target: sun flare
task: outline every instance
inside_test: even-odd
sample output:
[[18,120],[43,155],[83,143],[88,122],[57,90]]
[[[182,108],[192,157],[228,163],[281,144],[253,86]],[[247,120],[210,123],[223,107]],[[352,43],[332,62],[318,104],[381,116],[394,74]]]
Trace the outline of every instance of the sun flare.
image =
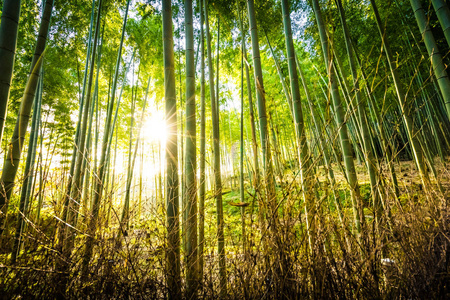
[[149,119],[148,117],[143,128],[143,133],[145,137],[148,142],[161,143],[161,147],[164,149],[166,144],[167,136],[167,129],[166,122],[164,116],[164,111],[154,109],[151,113]]

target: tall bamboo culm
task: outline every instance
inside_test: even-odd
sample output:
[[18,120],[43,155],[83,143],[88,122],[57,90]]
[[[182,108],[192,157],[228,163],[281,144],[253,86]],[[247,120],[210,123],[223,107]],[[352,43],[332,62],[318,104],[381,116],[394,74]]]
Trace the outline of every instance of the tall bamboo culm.
[[185,0],[185,14],[186,50],[186,130],[185,179],[186,215],[186,238],[185,251],[187,268],[186,271],[187,299],[193,299],[197,298],[198,273],[197,216],[197,170],[196,153],[197,149],[196,144],[196,124],[195,77],[194,44],[192,0]]
[[166,270],[168,293],[169,299],[181,299],[180,256],[180,235],[179,212],[179,190],[178,165],[177,117],[174,54],[174,48],[172,22],[172,15],[171,0],[163,0],[162,4],[163,22],[163,42],[164,64],[164,86],[166,123],[167,129],[166,156],[166,202],[167,224]]
[[444,33],[448,45],[450,48],[450,10],[448,4],[449,3],[444,0],[431,0],[431,2],[435,10],[442,29]]
[[397,71],[397,61],[393,59],[393,57],[389,41],[385,35],[385,29],[377,8],[376,1],[374,0],[370,0],[373,10],[379,33],[381,37],[383,46],[391,73],[397,95],[398,101],[408,138],[410,142],[413,155],[417,167],[423,184],[425,189],[429,189],[429,182],[421,146],[419,142],[420,135],[417,131],[414,125],[411,109],[412,105],[406,97],[402,83],[400,82],[400,78]]
[[21,0],[4,0],[1,17],[0,34],[0,144],[2,139],[7,111],[7,106],[9,98],[10,89],[12,78],[15,58],[16,50],[19,20],[21,4]]
[[323,54],[329,78],[329,86],[333,103],[336,124],[339,131],[339,138],[348,182],[350,187],[353,211],[355,222],[355,227],[358,233],[362,232],[362,224],[364,220],[363,209],[356,173],[353,157],[352,147],[350,141],[341,99],[338,88],[336,79],[336,75],[332,66],[332,61],[330,55],[330,51],[328,39],[325,26],[319,6],[318,0],[313,0],[313,7],[315,14],[321,42]]
[[447,112],[447,115],[450,121],[450,80],[447,73],[446,68],[443,62],[441,54],[437,45],[429,24],[429,21],[421,4],[419,0],[410,0],[411,5],[415,15],[417,23],[424,41],[428,53],[430,57],[431,62],[438,85],[442,95]]
[[224,229],[223,213],[222,192],[221,164],[220,155],[220,144],[219,113],[218,111],[214,86],[214,69],[212,60],[211,45],[211,39],[209,21],[208,1],[204,0],[204,9],[206,30],[207,55],[209,74],[209,82],[211,102],[211,108],[213,131],[213,142],[214,164],[214,183],[215,181],[214,196],[216,198],[217,218],[217,231],[219,262],[219,292],[222,298],[227,295],[227,288],[226,284],[227,282],[226,271]]
[[102,145],[101,155],[96,176],[96,181],[94,185],[95,192],[94,193],[94,197],[88,223],[88,233],[84,247],[84,251],[82,263],[82,275],[87,277],[88,271],[89,263],[92,256],[99,212],[102,197],[106,182],[105,180],[109,156],[107,154],[110,142],[110,137],[112,129],[112,115],[118,78],[119,76],[119,68],[121,60],[122,51],[125,32],[125,27],[127,22],[129,3],[130,5],[130,0],[128,0],[126,6],[125,14],[122,29],[122,34],[118,52],[112,89],[112,95],[108,106],[106,119],[105,122],[105,128]]
[[10,146],[6,154],[0,183],[2,190],[0,194],[0,210],[3,212],[0,215],[0,236],[4,229],[4,224],[7,211],[8,203],[14,187],[14,183],[18,169],[30,117],[37,86],[45,48],[50,25],[50,21],[53,7],[53,0],[46,0],[43,12],[33,58],[31,65],[30,72],[19,110],[19,114],[17,118]]

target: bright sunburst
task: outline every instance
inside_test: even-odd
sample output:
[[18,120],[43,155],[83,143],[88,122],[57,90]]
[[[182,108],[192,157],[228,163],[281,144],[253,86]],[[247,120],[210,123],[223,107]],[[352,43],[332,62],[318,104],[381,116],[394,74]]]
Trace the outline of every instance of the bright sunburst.
[[161,147],[164,149],[166,144],[167,136],[167,128],[164,116],[164,110],[157,110],[156,108],[151,110],[150,116],[146,121],[143,128],[143,134],[148,142],[161,143]]

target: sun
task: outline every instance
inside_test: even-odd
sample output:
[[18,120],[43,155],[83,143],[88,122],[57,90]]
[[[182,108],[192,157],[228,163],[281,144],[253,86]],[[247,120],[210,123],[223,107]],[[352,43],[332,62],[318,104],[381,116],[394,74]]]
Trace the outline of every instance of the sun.
[[152,109],[149,117],[146,121],[143,127],[143,134],[148,142],[161,143],[161,148],[165,148],[166,143],[167,139],[167,129],[166,122],[164,116],[164,111],[155,109]]
[[141,133],[143,138],[145,141],[146,148],[144,151],[146,154],[146,158],[144,164],[143,173],[144,177],[152,178],[151,182],[153,182],[153,178],[162,172],[164,172],[164,161],[167,136],[167,129],[164,111],[156,107],[156,105],[152,105],[148,108],[150,112],[144,122]]

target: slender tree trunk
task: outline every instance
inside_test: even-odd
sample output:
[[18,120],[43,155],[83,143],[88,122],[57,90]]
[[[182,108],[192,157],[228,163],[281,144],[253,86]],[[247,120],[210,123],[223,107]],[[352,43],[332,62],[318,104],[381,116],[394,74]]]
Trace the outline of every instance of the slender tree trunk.
[[292,118],[295,119],[295,114],[293,109],[292,98],[290,92],[289,94],[289,89],[286,83],[280,66],[278,60],[275,55],[274,51],[271,45],[268,37],[266,31],[265,33],[266,39],[270,49],[272,56],[273,57],[279,78],[282,85],[283,91],[284,93],[289,106]]
[[205,88],[205,55],[204,32],[204,24],[203,1],[200,1],[200,34],[201,42],[200,40],[201,50],[201,80],[200,96],[201,100],[200,117],[200,160],[199,197],[199,238],[198,242],[199,270],[199,281],[203,281],[204,255],[203,257],[204,247],[204,232],[205,212],[204,208],[205,202],[205,165],[206,143],[206,129]]
[[344,160],[347,177],[351,192],[352,203],[356,228],[359,234],[361,231],[361,224],[364,220],[363,208],[353,158],[352,148],[349,139],[347,126],[345,120],[341,99],[338,88],[336,79],[336,75],[332,66],[332,62],[329,51],[330,51],[325,25],[321,13],[318,0],[313,0],[313,6],[319,31],[324,59],[329,77],[330,86],[333,103],[336,122],[339,132],[339,137]]
[[[228,120],[229,138],[230,146],[229,150],[229,154],[230,174],[229,179],[230,177],[230,187],[231,191],[233,190],[234,186],[234,177],[235,173],[234,164],[234,156],[232,136],[231,127],[231,111],[229,111],[228,114]],[[226,156],[226,151],[224,148],[224,156]]]
[[[217,119],[219,119],[219,113],[220,107],[219,100],[220,96],[219,89],[219,79],[220,63],[219,65],[220,59],[220,15],[218,15],[217,18],[217,32],[216,61],[216,83],[215,81],[216,86],[215,93],[216,91],[215,102],[216,100],[216,105]],[[219,130],[219,134],[220,136],[220,132]]]
[[126,6],[125,14],[123,23],[121,40],[119,46],[115,72],[113,81],[111,98],[109,102],[107,114],[105,122],[105,127],[102,145],[102,150],[98,170],[96,176],[94,198],[92,204],[91,215],[88,224],[88,233],[85,244],[82,265],[82,276],[86,277],[88,270],[89,262],[92,255],[99,211],[104,187],[106,182],[105,181],[107,166],[107,159],[110,157],[107,154],[110,144],[112,128],[112,115],[115,99],[115,95],[121,58],[123,44],[130,0],[128,0]]
[[[120,222],[119,231],[119,236],[123,234],[125,236],[126,231],[129,229],[129,212],[130,202],[131,186],[133,178],[133,172],[135,165],[141,137],[141,131],[144,119],[147,100],[148,94],[151,78],[149,78],[144,99],[139,126],[137,138],[134,149],[134,153],[132,150],[132,134],[131,136],[132,126],[133,122],[131,122],[130,131],[130,139],[129,160],[127,178],[125,192],[125,197],[123,209]],[[117,249],[120,245],[120,238],[117,238],[116,243]],[[134,113],[134,108],[132,110]],[[140,210],[140,203],[139,208]]]
[[166,120],[168,134],[166,148],[166,200],[167,222],[168,242],[166,252],[167,284],[169,291],[169,299],[181,299],[180,264],[180,235],[179,212],[179,190],[178,167],[177,118],[174,55],[171,0],[163,0],[162,4],[163,22],[163,34],[164,68]]
[[[244,139],[244,52],[245,34],[243,30],[241,30],[242,37],[241,52],[241,98],[240,127],[240,173],[239,171],[240,176],[239,180],[240,184],[240,200],[243,206],[241,208],[242,244],[242,248],[244,256],[244,260],[247,261],[246,248],[246,235],[245,212],[245,190],[244,183],[244,146],[245,148]],[[238,8],[238,13],[240,17],[241,24],[242,24],[242,20],[240,8]]]
[[296,65],[295,53],[292,34],[289,5],[288,0],[282,0],[282,8],[284,29],[288,63],[290,78],[293,111],[295,122],[295,127],[297,138],[297,144],[300,166],[300,178],[302,186],[303,196],[306,205],[305,207],[305,211],[307,218],[308,233],[310,241],[310,249],[312,249],[312,245],[314,242],[313,234],[314,228],[313,220],[315,212],[313,200],[313,187],[311,173],[311,159],[306,138],[304,126],[303,115],[300,96],[299,80]]
[[[244,65],[245,43],[245,33],[243,23],[243,17],[241,9],[238,1],[237,3],[238,9],[239,20],[241,28],[241,82],[241,98],[240,133],[240,192],[241,210],[242,244],[242,249],[244,257],[244,262],[246,263],[248,259],[247,251],[248,245],[247,246],[246,223],[246,217],[245,208],[248,204],[245,201],[244,169],[244,154],[245,150],[244,133]],[[247,287],[244,291],[244,296],[248,298],[247,291]],[[247,283],[243,286],[246,287]]]
[[204,8],[206,29],[207,54],[209,73],[209,80],[211,103],[211,109],[213,128],[213,139],[214,167],[215,189],[214,195],[216,199],[217,213],[217,227],[218,243],[219,265],[220,294],[223,299],[227,294],[227,289],[226,285],[227,281],[226,271],[225,252],[224,229],[223,213],[222,192],[221,167],[220,164],[220,151],[219,116],[216,105],[217,104],[215,95],[214,84],[214,70],[211,51],[211,40],[209,24],[208,1],[204,0]]
[[[178,137],[180,146],[178,152],[179,157],[178,160],[178,169],[183,170],[185,162],[185,146],[184,142],[185,130],[185,115],[184,117],[185,112],[182,108],[185,104],[183,100],[182,71],[181,72],[182,67],[181,58],[182,54],[181,47],[181,38],[177,39],[178,73],[179,104],[178,107],[180,107],[179,123],[181,127],[178,133]],[[181,229],[181,233],[183,249],[186,253],[186,224],[187,220],[186,197],[186,176],[185,172],[180,172],[179,177],[181,193],[181,212],[182,216]],[[178,33],[181,37],[181,32],[182,28],[180,19],[180,15],[178,15]],[[187,256],[184,256],[184,263],[186,263]]]
[[433,6],[435,10],[442,29],[444,33],[448,46],[450,46],[450,10],[448,6],[448,2],[446,3],[445,4],[445,0],[431,0]]
[[[80,197],[81,195],[84,169],[82,164],[85,162],[86,148],[86,140],[89,118],[89,113],[91,106],[91,95],[94,72],[94,64],[96,56],[96,52],[98,41],[101,14],[102,0],[98,1],[98,9],[94,39],[93,52],[91,58],[91,64],[87,88],[86,98],[83,102],[84,107],[83,108],[82,120],[80,130],[80,139],[78,144],[74,176],[70,179],[72,180],[71,189],[68,193],[70,195],[67,212],[67,217],[66,221],[69,225],[76,226],[76,221],[79,210]],[[62,240],[59,241],[62,245],[64,255],[68,257],[73,248],[74,238],[74,231],[72,227],[66,227],[64,224],[62,229],[65,233]]]
[[[256,132],[257,131],[253,104],[251,83],[249,62],[248,62],[246,49],[245,36],[244,37],[244,48],[245,70],[246,74],[247,94],[248,99],[249,103],[249,109],[251,129],[252,139],[253,158],[254,170],[254,178],[253,182],[254,192],[253,199],[257,199],[259,208],[258,210],[259,228],[262,237],[264,238],[265,227],[266,228],[264,214],[265,209],[265,205],[264,201],[261,196],[262,189],[261,184],[260,172],[259,161],[259,154],[257,137]],[[241,31],[244,32],[244,25],[242,19],[241,24]]]
[[[67,186],[62,201],[63,205],[63,209],[61,215],[61,219],[64,221],[59,224],[58,242],[64,239],[65,229],[64,227],[67,220],[71,189],[72,185],[72,179],[74,174],[76,161],[77,156],[79,147],[80,134],[82,119],[82,115],[84,107],[84,103],[88,73],[89,68],[90,58],[92,39],[92,31],[94,22],[95,10],[95,0],[92,3],[91,15],[89,31],[88,43],[85,66],[84,75],[82,86],[82,90],[80,94],[79,104],[78,119],[76,129],[72,154]],[[57,249],[61,251],[62,242],[58,244]]]
[[43,13],[36,45],[29,76],[21,103],[9,149],[5,158],[0,184],[2,191],[0,194],[0,223],[0,235],[2,234],[9,200],[11,196],[14,185],[15,178],[18,170],[21,154],[30,117],[36,90],[38,83],[40,69],[42,65],[45,46],[50,25],[50,20],[53,7],[53,0],[46,0]]
[[[25,220],[28,216],[29,196],[29,185],[32,181],[34,169],[34,164],[39,126],[39,121],[42,97],[42,74],[40,77],[37,89],[36,97],[34,101],[33,109],[32,124],[29,141],[25,168],[24,172],[25,178],[22,184],[20,196],[18,217],[17,220],[16,229],[13,247],[11,254],[11,264],[15,264],[17,256],[19,255],[20,247],[22,236],[25,226]],[[42,67],[41,69],[41,75],[42,73]]]
[[252,46],[256,92],[258,104],[259,119],[260,127],[260,137],[263,156],[264,175],[266,183],[267,203],[271,211],[269,220],[272,230],[276,232],[277,217],[276,206],[275,184],[273,176],[272,159],[270,147],[268,126],[267,122],[266,105],[265,92],[264,88],[260,54],[259,47],[259,43],[255,13],[253,0],[248,0],[247,3],[250,29],[251,33]]
[[[122,99],[122,95],[126,85],[126,80],[124,80],[118,97],[113,119],[111,127],[111,131],[109,135],[109,140],[106,155],[107,153],[106,157],[110,157],[111,148],[112,144],[112,140],[114,135],[115,130],[119,113],[120,103]],[[125,72],[123,73],[128,74],[130,67],[131,66],[135,56],[137,48],[134,48],[133,52],[131,56],[130,60],[126,65]],[[109,161],[110,160],[107,160],[107,165]]]
[[197,185],[196,174],[197,170],[196,153],[196,116],[195,112],[196,108],[195,99],[195,76],[194,53],[193,15],[192,0],[185,0],[185,17],[186,49],[186,153],[185,157],[186,195],[187,222],[186,227],[186,243],[187,269],[186,273],[187,295],[188,300],[197,298],[198,278],[197,231]]
[[[136,158],[139,147],[140,137],[140,132],[142,125],[148,93],[148,89],[150,84],[150,77],[147,86],[146,94],[144,100],[144,104],[142,109],[141,118],[139,126],[139,130],[133,153],[132,140],[133,142],[133,135],[134,115],[137,95],[136,97],[137,90],[133,98],[133,91],[132,94],[131,115],[130,120],[129,145],[128,162],[127,178],[125,192],[125,198],[122,213],[120,224],[119,235],[124,232],[124,236],[129,229],[130,209],[130,200],[131,188],[133,177]],[[134,73],[134,67],[133,69],[133,75]]]
[[[145,140],[142,140],[141,145],[140,161],[138,162],[140,163],[139,168],[139,186],[138,207],[138,213],[137,218],[138,222],[141,222],[142,212],[142,204],[143,184],[143,170],[144,162]],[[156,181],[155,184],[155,199],[157,199],[157,193],[158,193]],[[155,177],[156,179],[156,174]]]
[[397,178],[395,171],[393,153],[395,152],[394,147],[391,143],[386,136],[385,129],[382,125],[383,124],[380,113],[372,92],[369,86],[369,83],[364,70],[361,65],[357,52],[353,44],[352,43],[352,47],[355,53],[356,60],[361,71],[361,76],[364,81],[367,95],[369,103],[372,108],[373,113],[375,117],[376,122],[378,125],[378,130],[380,137],[383,152],[386,156],[386,162],[387,162],[391,177],[394,192],[396,197],[399,198],[399,190]]
[[7,112],[7,107],[14,66],[17,41],[19,17],[20,16],[21,0],[4,0],[1,17],[0,34],[0,142],[1,144]]
[[397,63],[393,58],[389,42],[385,35],[385,31],[384,26],[379,15],[375,0],[370,0],[372,5],[379,33],[382,39],[384,49],[386,53],[386,56],[391,73],[398,98],[399,105],[409,140],[411,143],[411,147],[416,164],[423,184],[426,189],[428,189],[428,179],[422,151],[419,141],[418,133],[414,127],[413,119],[411,113],[409,102],[404,91],[397,72]]
[[43,149],[44,129],[44,124],[41,120],[41,125],[40,130],[41,128],[40,137],[40,141],[39,162],[39,185],[38,200],[36,216],[36,225],[39,226],[40,224],[40,218],[41,210],[43,199],[43,191],[44,191],[43,187],[44,183],[43,154]]
[[[84,211],[82,213],[85,217],[89,211],[89,206],[92,193],[90,182],[90,177],[94,175],[94,171],[96,168],[97,146],[98,132],[98,125],[95,129],[95,148],[93,153],[91,149],[92,145],[92,136],[94,117],[94,111],[95,113],[95,120],[97,126],[98,117],[98,105],[99,99],[98,95],[101,60],[101,55],[102,49],[104,28],[105,22],[104,22],[103,26],[101,42],[100,42],[97,61],[96,74],[96,79],[94,91],[93,99],[90,110],[89,126],[87,140],[85,159],[83,161],[82,171],[87,169],[88,173],[85,178],[85,182],[83,186],[83,199],[82,197]],[[94,159],[89,159],[92,155]]]
[[358,113],[360,130],[364,149],[363,153],[368,171],[374,208],[378,222],[380,220],[382,207],[380,201],[381,200],[377,190],[381,183],[377,177],[376,163],[372,147],[368,126],[366,120],[366,113],[360,90],[356,63],[354,53],[351,44],[351,38],[346,21],[345,12],[342,6],[341,0],[335,0],[338,8],[343,29],[346,46],[353,82]]
[[[254,172],[254,176],[253,185],[255,192],[255,198],[260,189],[260,179],[259,162],[259,158],[258,143],[256,133],[255,119],[254,112],[252,96],[251,82],[249,69],[249,65],[247,59],[247,55],[245,45],[245,40],[243,48],[245,63],[245,67],[247,90],[247,95],[249,103],[249,109],[251,129],[252,143],[253,156]],[[262,200],[259,204],[260,208],[259,211],[259,219],[261,228],[265,227],[264,226],[263,209]],[[244,31],[242,23],[241,27],[241,31]]]
[[[444,102],[447,111],[447,115],[450,121],[450,80],[447,73],[446,68],[443,62],[441,54],[437,45],[430,27],[429,22],[421,5],[420,0],[410,0],[411,5],[415,15],[418,25],[426,46],[431,62]],[[446,36],[447,39],[448,32]],[[448,13],[448,7],[447,10]]]

